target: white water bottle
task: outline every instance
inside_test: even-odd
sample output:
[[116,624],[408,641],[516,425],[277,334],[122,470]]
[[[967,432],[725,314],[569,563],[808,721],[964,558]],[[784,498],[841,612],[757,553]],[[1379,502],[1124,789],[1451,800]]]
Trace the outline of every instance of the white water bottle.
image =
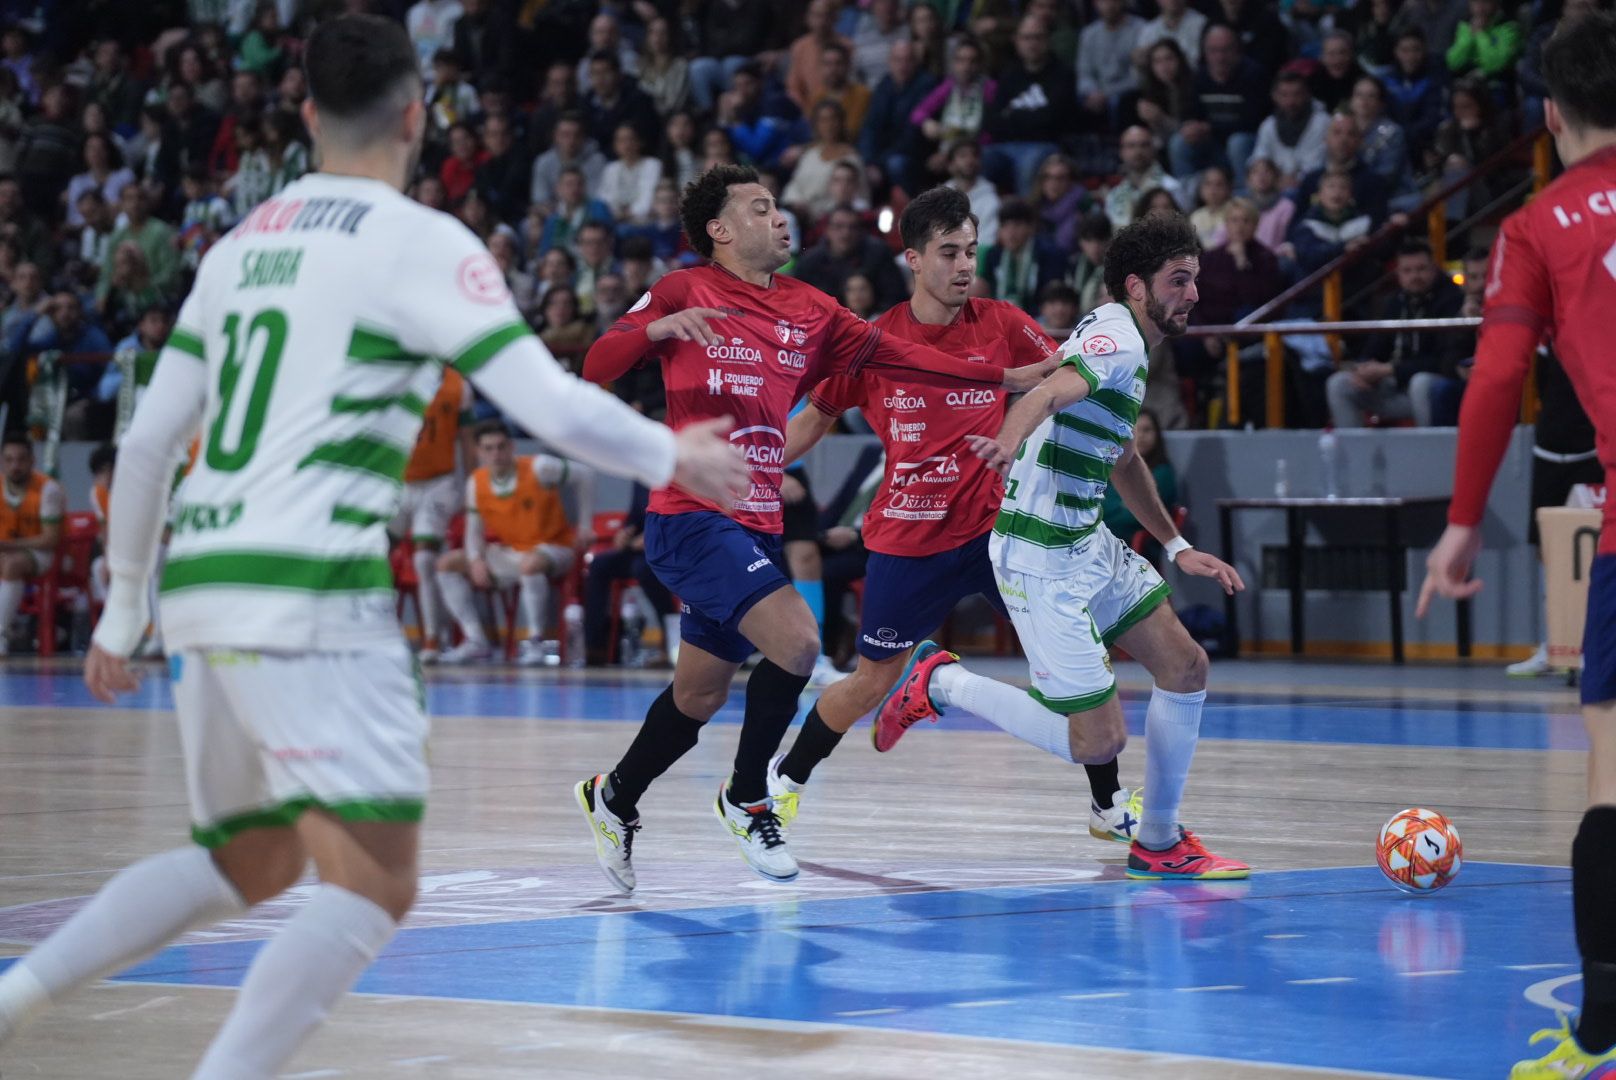
[[1326,430],[1319,437],[1318,444],[1323,472],[1323,479],[1326,498],[1334,499],[1340,495],[1339,451],[1337,436],[1333,431]]
[[1284,457],[1277,460],[1274,490],[1274,497],[1279,498],[1285,498],[1289,496],[1288,470],[1287,461]]
[[565,665],[570,668],[581,668],[585,666],[585,653],[584,612],[582,605],[574,601],[567,604],[564,609],[563,615],[565,639]]

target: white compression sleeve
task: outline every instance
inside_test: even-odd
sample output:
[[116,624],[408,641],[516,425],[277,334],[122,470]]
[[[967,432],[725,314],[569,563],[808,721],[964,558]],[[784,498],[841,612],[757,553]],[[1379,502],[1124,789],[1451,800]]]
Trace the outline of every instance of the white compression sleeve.
[[515,341],[471,376],[473,383],[523,428],[558,450],[601,471],[639,481],[654,490],[670,483],[675,468],[676,446],[673,431],[664,425],[647,419],[606,391],[571,375],[561,368],[536,337],[529,336]]

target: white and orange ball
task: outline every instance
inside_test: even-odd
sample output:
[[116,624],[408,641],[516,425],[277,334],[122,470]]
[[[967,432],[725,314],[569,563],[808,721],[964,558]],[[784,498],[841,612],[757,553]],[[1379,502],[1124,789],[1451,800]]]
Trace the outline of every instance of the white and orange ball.
[[1389,880],[1400,889],[1414,894],[1427,894],[1443,888],[1459,874],[1462,862],[1462,841],[1456,829],[1445,815],[1429,809],[1411,807],[1396,814],[1381,828],[1376,851],[1378,865]]

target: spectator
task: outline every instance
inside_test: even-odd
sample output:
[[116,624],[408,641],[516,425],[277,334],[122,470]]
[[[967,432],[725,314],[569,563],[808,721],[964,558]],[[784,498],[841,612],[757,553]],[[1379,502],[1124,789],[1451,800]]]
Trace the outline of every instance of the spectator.
[[[1496,114],[1493,96],[1484,83],[1477,79],[1461,79],[1452,86],[1450,93],[1450,118],[1441,122],[1427,156],[1428,167],[1434,172],[1439,172],[1444,183],[1465,175],[1504,149],[1508,141],[1508,131]],[[1495,175],[1482,175],[1467,189],[1451,199],[1446,210],[1450,219],[1457,220],[1465,216],[1470,206],[1487,205],[1497,194],[1502,180]]]
[[1385,220],[1389,193],[1380,175],[1362,157],[1362,134],[1352,114],[1337,114],[1330,119],[1325,138],[1325,157],[1323,166],[1306,174],[1297,190],[1297,203],[1305,207],[1312,199],[1325,172],[1339,170],[1348,173],[1352,179],[1354,203],[1369,215],[1376,226]]
[[58,212],[60,193],[78,170],[81,161],[80,134],[71,119],[69,92],[66,86],[57,84],[43,92],[40,113],[24,129],[17,151],[16,172],[25,201],[31,210],[43,218],[50,219]]
[[1113,234],[1111,220],[1105,212],[1096,210],[1086,214],[1080,222],[1077,235],[1077,249],[1072,256],[1065,279],[1077,294],[1079,316],[1086,314],[1101,304],[1104,287],[1103,272],[1105,256]]
[[702,152],[699,172],[704,172],[722,164],[736,164],[739,160],[734,141],[727,129],[720,126],[710,128],[703,133],[701,141]]
[[1255,156],[1248,161],[1244,196],[1259,215],[1255,233],[1256,240],[1282,258],[1294,258],[1294,253],[1289,247],[1287,237],[1296,213],[1296,204],[1281,192],[1279,169],[1268,159]]
[[982,151],[976,143],[968,141],[955,143],[948,155],[949,185],[965,193],[970,201],[972,214],[977,217],[977,236],[996,236],[1001,202],[995,186],[981,175]]
[[[1021,8],[1022,15],[1030,15],[1041,20],[1045,26],[1050,42],[1051,54],[1062,64],[1075,69],[1080,32],[1080,28],[1075,19],[1077,6],[1060,0],[1028,0]],[[996,37],[991,46],[995,56],[1002,55],[1011,43],[1007,40],[999,41]],[[1013,30],[1013,22],[1002,18],[999,23],[1005,26],[1007,33]]]
[[598,336],[597,325],[581,313],[576,291],[565,286],[550,288],[543,299],[540,338],[549,349],[572,371],[580,371],[583,356]]
[[[1225,164],[1234,174],[1243,171],[1245,159],[1250,155],[1257,129],[1263,119],[1262,102],[1266,96],[1267,78],[1259,66],[1241,55],[1241,40],[1233,28],[1219,24],[1208,29],[1202,44],[1203,56],[1193,84],[1193,97],[1188,118],[1168,143],[1172,173],[1182,181],[1211,163]],[[1223,0],[1226,7],[1241,0]]]
[[553,288],[563,286],[571,288],[577,274],[577,259],[567,248],[558,246],[550,249],[541,256],[538,266],[537,285],[538,294],[541,300]]
[[539,247],[541,253],[560,247],[575,252],[577,236],[586,224],[597,223],[610,227],[612,220],[611,210],[605,203],[588,195],[587,176],[578,166],[567,166],[562,171],[557,183],[551,211],[545,220]]
[[51,234],[38,217],[24,205],[20,186],[14,178],[0,176],[0,236],[13,241],[25,258],[48,270],[54,267],[55,257],[51,241]]
[[236,137],[237,126],[245,119],[255,123],[266,105],[262,77],[255,71],[239,71],[232,77],[230,101],[221,118],[207,161],[208,170],[216,176],[227,176],[235,172],[239,165]]
[[[134,330],[117,341],[114,347],[114,353],[129,351],[145,353],[155,357],[166,343],[171,333],[173,320],[168,307],[155,304],[144,309],[140,314]],[[108,363],[96,385],[92,400],[103,407],[114,406],[123,381],[123,368],[115,363]],[[98,422],[92,417],[87,417],[91,422],[85,425],[91,428],[111,425],[114,409],[108,409],[104,419]],[[95,410],[87,405],[90,412]]]
[[856,273],[869,277],[875,288],[877,309],[884,311],[905,298],[906,290],[890,249],[879,241],[866,235],[860,215],[850,207],[841,207],[832,211],[827,220],[824,237],[812,248],[804,253],[797,263],[794,276],[833,296],[844,295],[846,279]]
[[149,200],[139,185],[127,185],[121,193],[120,202],[125,222],[110,238],[107,259],[103,264],[96,292],[97,302],[101,300],[111,286],[115,254],[124,241],[133,241],[146,257],[152,284],[165,295],[175,287],[180,265],[174,230],[166,223],[151,216]]
[[996,98],[996,82],[985,75],[985,57],[981,44],[973,38],[964,38],[956,44],[949,62],[950,76],[931,91],[909,114],[907,122],[938,148],[927,159],[927,171],[934,174],[946,171],[949,148],[962,142],[979,143],[988,112]]
[[717,113],[718,123],[726,128],[733,146],[758,167],[771,169],[777,166],[782,153],[794,143],[800,141],[803,125],[795,107],[788,98],[778,95],[766,96],[762,67],[747,63],[735,71],[731,80],[731,88],[720,97]]
[[668,263],[658,257],[651,241],[647,236],[640,235],[621,238],[619,246],[619,259],[625,294],[629,297],[638,298],[668,271]]
[[909,39],[916,50],[917,61],[922,69],[931,74],[933,78],[941,78],[945,71],[948,48],[946,34],[937,9],[930,4],[916,3],[909,7],[908,18]]
[[1393,21],[1392,28],[1400,39],[1410,32],[1417,32],[1428,51],[1444,57],[1455,41],[1459,26],[1465,19],[1469,9],[1468,0],[1405,0]]
[[1348,100],[1357,81],[1366,74],[1355,58],[1355,45],[1352,35],[1344,30],[1334,30],[1324,36],[1321,48],[1320,62],[1308,81],[1313,97],[1322,103],[1327,112],[1334,112]]
[[691,98],[690,79],[690,63],[675,50],[673,24],[666,18],[659,16],[650,21],[647,27],[645,41],[645,53],[641,61],[638,79],[639,86],[651,100],[659,115],[664,118],[687,107]]
[[42,88],[40,81],[36,78],[35,59],[31,51],[32,44],[28,32],[20,26],[14,24],[6,27],[0,38],[0,65],[12,73],[29,104],[37,104],[41,102]]
[[107,258],[110,238],[115,229],[115,216],[110,205],[96,189],[90,189],[79,196],[76,207],[82,223],[77,243],[70,248],[72,255],[84,266],[99,268]]
[[1312,95],[1306,79],[1296,71],[1281,72],[1275,82],[1272,98],[1275,110],[1259,127],[1253,154],[1274,163],[1281,173],[1281,183],[1286,187],[1295,187],[1304,175],[1321,167],[1324,161],[1326,131],[1329,125],[1329,117],[1325,109]]
[[713,110],[721,93],[729,87],[736,71],[767,50],[775,19],[772,0],[695,0],[699,30],[697,56],[691,63],[691,85],[693,102],[703,115]]
[[308,90],[306,74],[300,65],[294,64],[287,67],[277,85],[274,107],[300,116],[303,103],[308,97]]
[[576,82],[580,93],[587,94],[592,88],[593,80],[590,68],[595,56],[604,53],[616,58],[619,72],[625,84],[632,84],[639,71],[640,59],[633,46],[623,38],[617,18],[613,14],[601,13],[591,19],[588,29],[588,46],[576,69]]
[[529,194],[532,170],[531,164],[519,147],[509,117],[501,113],[492,113],[483,122],[482,139],[487,155],[475,174],[475,185],[500,221],[515,221],[524,211]]
[[1013,177],[1013,188],[1019,193],[1027,190],[1040,163],[1059,149],[1058,142],[1070,129],[1073,117],[1078,115],[1074,72],[1052,58],[1044,22],[1037,18],[1023,18],[1017,27],[1014,40],[1016,56],[996,85],[994,100],[989,107],[985,128],[994,141],[987,159],[990,173],[997,169]]
[[[1168,459],[1159,421],[1154,411],[1147,407],[1140,410],[1134,429],[1132,450],[1149,466],[1161,503],[1170,510],[1178,504],[1176,471]],[[1144,527],[1123,502],[1114,485],[1108,484],[1105,489],[1101,514],[1106,529],[1125,544],[1131,544]],[[1146,557],[1154,560],[1157,554],[1149,547],[1156,542],[1147,536]]]
[[441,212],[449,212],[449,201],[440,178],[432,173],[421,177],[413,187],[411,197],[422,205]]
[[[110,340],[100,327],[86,317],[82,301],[76,292],[62,290],[53,296],[45,308],[42,316],[32,324],[28,334],[26,352],[30,354],[55,350],[67,355],[108,353],[112,350]],[[73,399],[89,393],[102,372],[102,365],[93,363],[75,363],[68,366],[69,392]],[[103,283],[110,291],[112,284],[110,269]]]
[[876,86],[889,71],[889,59],[893,46],[909,41],[900,0],[871,0],[865,10],[859,14],[852,33],[852,66],[855,77],[866,86]]
[[454,25],[464,11],[460,0],[418,0],[407,12],[406,27],[416,50],[423,79],[431,79],[436,55],[453,47]]
[[662,162],[656,158],[644,156],[639,133],[631,123],[623,123],[615,130],[613,144],[616,159],[608,163],[603,172],[598,190],[600,201],[604,202],[614,218],[621,222],[639,224],[649,220],[656,187],[662,177]]
[[1021,307],[1030,314],[1035,313],[1037,299],[1046,284],[1061,279],[1063,267],[1060,254],[1038,244],[1035,237],[1036,214],[1028,204],[1018,199],[1010,199],[1001,204],[998,230],[993,243],[979,248],[980,276],[987,280],[994,297]]
[[[45,277],[39,266],[31,262],[23,261],[14,266],[8,280],[10,299],[0,316],[0,345],[4,348],[5,359],[21,359],[28,334],[34,322],[46,312],[50,298],[45,291]],[[22,424],[24,417],[14,416],[7,422],[6,431]],[[0,385],[4,385],[6,380],[0,378]]]
[[1076,164],[1063,155],[1055,154],[1046,159],[1039,172],[1034,197],[1029,201],[1038,216],[1037,234],[1040,240],[1063,252],[1073,250],[1080,217],[1088,202],[1088,191],[1078,182]]
[[555,126],[553,147],[537,157],[532,168],[530,193],[532,203],[548,210],[554,206],[559,177],[568,167],[581,171],[587,191],[596,189],[606,166],[606,159],[593,139],[588,137],[585,121],[580,114],[570,113],[560,117]]
[[1160,0],[1158,15],[1140,28],[1133,59],[1140,67],[1149,70],[1152,48],[1159,42],[1170,41],[1177,46],[1179,57],[1186,72],[1199,63],[1202,38],[1208,22],[1204,14],[1189,7],[1187,0]]
[[1354,33],[1356,50],[1360,63],[1370,72],[1379,76],[1390,70],[1393,65],[1397,36],[1392,25],[1400,6],[1399,0],[1368,0],[1367,5],[1360,5]]
[[1155,42],[1146,49],[1146,59],[1140,75],[1140,92],[1134,108],[1139,122],[1150,131],[1157,146],[1165,146],[1187,118],[1193,97],[1191,67],[1177,41],[1169,37]]
[[132,329],[143,311],[152,306],[162,304],[165,298],[152,282],[150,267],[139,246],[133,240],[124,240],[113,252],[113,269],[106,291],[97,297],[96,316],[110,338],[122,337]]
[[131,129],[137,126],[144,97],[144,86],[129,73],[126,54],[117,40],[109,39],[96,43],[93,53],[93,69],[89,89],[89,100],[100,105],[112,127]]
[[[224,183],[223,192],[231,199],[237,220],[244,218],[253,208],[269,197],[271,180],[267,157],[263,150],[263,121],[261,117],[242,118],[235,128],[237,169]],[[148,193],[152,187],[147,184]]]
[[1124,0],[1093,0],[1097,18],[1083,29],[1080,35],[1077,58],[1077,95],[1091,125],[1101,130],[1114,130],[1119,109],[1125,96],[1133,94],[1138,88],[1133,56],[1139,45],[1144,22],[1126,10]]
[[[1387,420],[1413,419],[1417,426],[1432,426],[1432,393],[1445,371],[1451,371],[1458,357],[1450,356],[1457,341],[1454,335],[1418,330],[1398,330],[1368,334],[1354,364],[1328,377],[1327,390],[1332,422],[1337,428],[1364,427],[1366,413]],[[1465,300],[1462,290],[1442,273],[1425,241],[1410,240],[1399,249],[1396,262],[1397,293],[1387,299],[1377,317],[1396,321],[1457,317]]]
[[[1204,252],[1198,286],[1202,295],[1191,317],[1195,325],[1232,325],[1274,298],[1283,289],[1284,279],[1277,254],[1255,237],[1259,218],[1255,206],[1246,199],[1232,199],[1225,221],[1225,243]],[[1201,372],[1218,370],[1224,362],[1225,341],[1220,338],[1205,337],[1197,339],[1183,339],[1178,349],[1181,360],[1180,369],[1193,376]],[[1264,352],[1261,342],[1243,347],[1243,359],[1258,360]],[[1199,349],[1201,357],[1192,355]]]
[[468,123],[458,122],[449,129],[449,155],[444,159],[439,172],[447,198],[452,202],[459,202],[475,185],[477,170],[489,160],[489,154],[481,145],[476,133]]
[[1133,205],[1132,220],[1136,221],[1155,213],[1170,213],[1181,212],[1181,207],[1173,193],[1161,187],[1146,190]]
[[429,142],[439,145],[447,139],[449,130],[456,124],[469,122],[478,111],[479,105],[476,89],[464,80],[459,58],[449,49],[443,48],[432,59],[432,76],[426,85],[425,98],[430,122],[427,137]]
[[825,89],[821,59],[824,48],[833,43],[842,46],[844,59],[851,56],[851,45],[836,34],[834,25],[835,7],[833,0],[809,0],[805,15],[806,32],[790,44],[786,92],[802,113],[807,114],[823,95]]
[[168,124],[175,136],[179,152],[179,167],[181,172],[194,163],[207,164],[219,124],[219,116],[196,101],[191,87],[184,83],[173,83],[167,89],[164,100]]
[[474,83],[482,85],[491,79],[499,79],[505,72],[510,39],[497,24],[490,10],[490,0],[462,0],[462,13],[454,24],[450,48],[460,59],[462,67]]
[[1387,80],[1388,115],[1404,129],[1410,162],[1422,162],[1443,116],[1444,96],[1443,74],[1428,57],[1425,40],[1417,30],[1400,35],[1395,48],[1395,65]]
[[0,65],[0,175],[10,175],[15,173],[22,137],[26,126],[23,108],[24,103],[14,75],[7,69]]
[[663,176],[679,190],[699,176],[701,171],[695,119],[689,111],[681,110],[670,114],[665,120],[662,147]]
[[[635,485],[631,493],[629,510],[623,525],[610,539],[610,549],[595,552],[588,565],[584,600],[586,649],[589,666],[603,665],[611,653],[612,587],[620,581],[634,580],[644,592],[664,628],[665,640],[671,644],[677,640],[679,620],[671,596],[651,570],[644,553],[644,521],[650,493],[643,486]],[[618,663],[629,663],[633,657],[618,656]],[[644,367],[656,368],[655,363]]]
[[1541,64],[1543,47],[1562,21],[1570,22],[1599,9],[1604,0],[1564,0],[1559,15],[1555,17],[1552,3],[1539,7],[1535,26],[1522,19],[1522,27],[1531,26],[1516,69],[1516,79],[1522,100],[1522,117],[1524,130],[1533,130],[1542,126],[1544,118],[1543,102],[1548,96],[1547,84],[1543,76]]
[[679,214],[679,188],[666,178],[658,184],[653,196],[651,218],[645,223],[623,227],[619,231],[619,245],[626,272],[631,246],[636,238],[644,239],[648,255],[669,265],[678,259],[684,246],[681,220]]
[[856,272],[846,279],[840,299],[845,307],[861,318],[868,320],[875,318],[879,313],[874,285],[869,278],[862,274]]
[[523,318],[531,322],[539,315],[538,285],[535,277],[523,269],[517,240],[511,232],[504,230],[494,231],[486,243],[490,254],[501,271],[514,303]]
[[1518,23],[1502,17],[1499,0],[1469,0],[1469,19],[1459,25],[1452,46],[1445,52],[1449,72],[1460,77],[1475,75],[1491,81],[1509,79],[1521,54],[1521,32]]
[[1212,166],[1202,172],[1197,189],[1196,208],[1190,215],[1190,220],[1195,229],[1204,248],[1216,247],[1223,242],[1225,234],[1225,219],[1233,192],[1231,178],[1227,171],[1218,166]]
[[537,157],[552,147],[558,124],[562,117],[570,115],[581,116],[582,101],[571,65],[564,62],[557,62],[547,67],[538,101],[527,122],[526,143],[528,152]]
[[611,228],[602,222],[592,221],[584,224],[578,231],[576,239],[576,250],[578,261],[574,282],[581,310],[587,314],[593,314],[595,306],[594,299],[595,284],[602,275],[616,272],[612,249],[613,237]]
[[236,222],[232,205],[217,193],[213,179],[205,167],[192,167],[183,178],[182,187],[186,201],[182,216],[178,239],[183,255],[183,265],[194,272],[203,255]]
[[218,71],[200,47],[194,44],[186,44],[171,52],[169,85],[184,84],[191,89],[195,102],[203,108],[216,115],[222,112],[229,104],[229,91]]
[[[1265,88],[1292,54],[1290,38],[1285,27],[1267,4],[1259,0],[1219,0],[1219,9],[1210,20],[1212,25],[1226,27],[1234,33],[1240,54],[1253,64]],[[1202,49],[1202,66],[1206,61],[1206,38],[1203,34]]]
[[1318,182],[1317,200],[1293,223],[1289,239],[1295,251],[1297,263],[1303,272],[1309,274],[1342,255],[1367,245],[1372,227],[1371,216],[1353,203],[1352,174],[1336,167],[1325,172]]
[[850,137],[862,129],[869,110],[872,95],[869,88],[851,80],[851,53],[847,46],[839,42],[830,42],[820,50],[820,85],[819,101],[834,101],[844,109],[846,130]]
[[73,178],[67,186],[64,199],[67,210],[67,225],[72,228],[81,227],[84,223],[77,210],[78,197],[87,191],[96,190],[109,202],[117,200],[123,187],[134,182],[134,173],[124,166],[121,154],[106,135],[95,135],[86,139],[83,146],[84,171]]
[[856,171],[856,195],[868,205],[868,192],[865,188],[864,163],[848,140],[842,107],[834,100],[826,99],[812,110],[815,139],[796,155],[795,170],[782,195],[782,201],[803,218],[817,222],[839,203],[831,189],[832,173],[838,166],[847,165]]
[[1069,335],[1081,316],[1079,293],[1064,281],[1053,281],[1044,286],[1039,295],[1037,321],[1045,332],[1060,339]]
[[1350,111],[1362,134],[1361,158],[1382,180],[1388,192],[1397,194],[1407,188],[1409,181],[1408,155],[1404,129],[1386,116],[1386,93],[1384,85],[1375,77],[1365,75],[1354,87],[1350,101]]
[[1124,130],[1119,139],[1120,177],[1117,184],[1106,193],[1104,207],[1114,227],[1119,229],[1132,223],[1134,208],[1141,195],[1153,189],[1165,189],[1183,203],[1182,189],[1178,181],[1163,170],[1159,162],[1155,143],[1149,131],[1141,126],[1134,126]]
[[301,128],[297,119],[280,110],[273,110],[264,116],[262,122],[262,160],[269,173],[269,192],[272,196],[309,171],[308,149],[300,140]]

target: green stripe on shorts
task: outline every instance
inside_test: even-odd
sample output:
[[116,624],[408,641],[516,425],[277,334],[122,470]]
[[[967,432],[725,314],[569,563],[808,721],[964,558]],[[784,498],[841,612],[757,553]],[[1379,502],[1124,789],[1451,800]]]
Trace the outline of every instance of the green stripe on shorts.
[[306,810],[320,809],[341,821],[411,824],[421,822],[424,812],[424,801],[420,799],[389,799],[359,800],[325,803],[311,796],[305,796],[275,805],[231,816],[209,825],[192,825],[191,836],[196,844],[210,849],[222,846],[241,834],[254,829],[291,827]]
[[1029,688],[1028,693],[1033,699],[1052,711],[1065,715],[1070,715],[1090,711],[1102,705],[1116,693],[1115,683],[1104,689],[1090,694],[1064,698],[1048,698],[1035,688]]
[[1121,617],[1114,626],[1102,633],[1102,643],[1109,646],[1130,629],[1147,617],[1171,595],[1171,587],[1164,581],[1154,587],[1125,613]]

